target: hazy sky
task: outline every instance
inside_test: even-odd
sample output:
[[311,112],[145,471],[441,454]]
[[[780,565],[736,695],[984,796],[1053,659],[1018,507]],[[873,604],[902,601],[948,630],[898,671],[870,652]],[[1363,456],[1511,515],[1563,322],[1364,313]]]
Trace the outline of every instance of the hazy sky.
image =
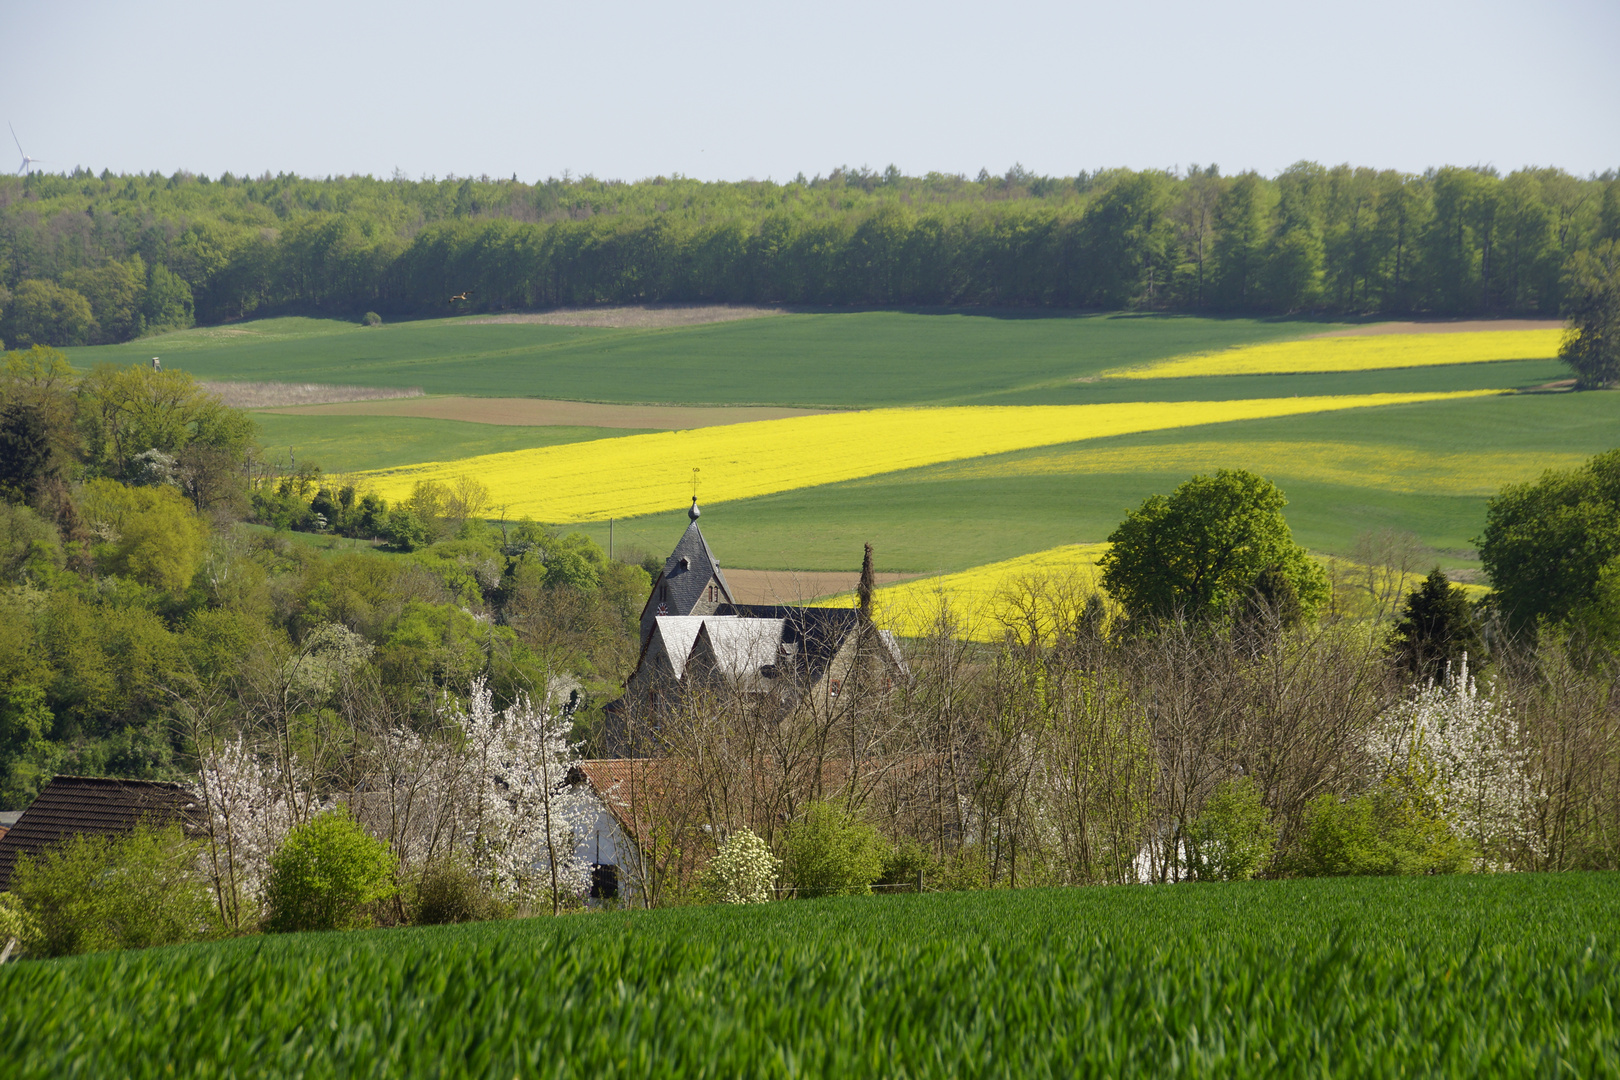
[[1000,174],[1015,162],[1048,175],[1109,166],[1164,167],[1201,163],[1272,173],[1301,158],[1417,171],[1431,165],[1557,165],[1579,174],[1620,167],[1620,0],[1367,0],[1360,2],[957,3],[826,0],[798,5],[690,0],[686,3],[352,2],[0,0],[0,41],[8,63],[0,104],[27,151],[55,170],[258,172],[497,175],[533,180],[567,171],[625,180],[673,172],[710,180],[811,175],[842,165]]

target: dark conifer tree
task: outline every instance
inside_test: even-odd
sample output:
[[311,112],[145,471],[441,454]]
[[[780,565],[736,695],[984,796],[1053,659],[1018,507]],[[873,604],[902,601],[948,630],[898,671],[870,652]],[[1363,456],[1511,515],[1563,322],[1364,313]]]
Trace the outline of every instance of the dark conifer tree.
[[1452,584],[1440,568],[1436,567],[1417,589],[1408,594],[1402,610],[1402,616],[1391,633],[1390,648],[1406,669],[1423,678],[1438,680],[1445,678],[1448,666],[1455,671],[1465,654],[1477,661],[1483,658],[1485,648],[1474,616],[1463,589]]
[[17,403],[6,407],[0,414],[0,497],[13,502],[31,501],[50,469],[52,450],[49,429],[37,406]]

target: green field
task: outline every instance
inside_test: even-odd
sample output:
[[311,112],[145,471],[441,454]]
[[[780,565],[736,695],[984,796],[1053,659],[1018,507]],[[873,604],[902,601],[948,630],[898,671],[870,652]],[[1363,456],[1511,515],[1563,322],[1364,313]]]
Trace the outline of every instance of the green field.
[[[206,379],[305,381],[389,387],[419,386],[427,393],[645,403],[810,405],[836,407],[980,402],[1014,391],[1053,386],[1119,366],[1240,343],[1291,338],[1331,329],[1334,324],[1170,316],[1027,316],[865,312],[779,316],[726,323],[653,330],[588,329],[542,325],[469,325],[460,320],[435,320],[372,328],[334,321],[285,319],[193,330],[121,345],[69,350],[74,364],[143,362],[159,354],[167,365]],[[1114,400],[1118,386],[1080,386],[1084,400]]]
[[351,472],[431,461],[448,461],[481,454],[638,434],[638,429],[567,426],[508,426],[414,417],[292,415],[255,411],[261,434],[260,442],[271,456],[286,459],[290,448],[298,460],[315,462],[328,472]]
[[[1029,315],[889,311],[784,315],[727,323],[649,330],[467,324],[460,320],[428,320],[367,329],[337,321],[287,318],[187,331],[126,345],[73,350],[76,365],[164,356],[166,364],[205,377],[422,387],[431,393],[550,397],[619,402],[817,405],[844,407],[945,403],[1068,404],[1539,387],[1567,374],[1557,361],[1538,360],[1338,373],[1141,380],[1091,379],[1100,370],[1193,351],[1321,333],[1330,323],[1140,315]],[[708,507],[704,526],[725,565],[841,571],[857,565],[862,543],[872,541],[885,570],[948,572],[1062,544],[1104,539],[1125,512],[1198,470],[1248,467],[1278,482],[1292,499],[1288,515],[1299,541],[1322,553],[1345,554],[1363,530],[1389,526],[1417,533],[1447,568],[1468,568],[1488,496],[1502,483],[1620,445],[1620,409],[1613,394],[1523,394],[1505,398],[1372,409],[1129,436],[909,471]],[[624,429],[501,426],[416,418],[260,414],[262,442],[272,457],[315,461],[329,472],[348,472],[628,434]],[[1408,481],[1393,467],[1384,475],[1354,476],[1347,465],[1375,454],[1403,457],[1483,455],[1464,483],[1419,463]],[[662,553],[685,524],[683,513],[668,513],[616,523],[619,543]],[[1133,448],[1145,455],[1141,463],[1027,476],[1018,470],[1032,457],[1060,452],[1118,456]],[[1301,459],[1289,447],[1326,441],[1357,449],[1337,471]],[[606,522],[582,528],[605,543]]]
[[593,915],[436,929],[277,937],[9,965],[0,969],[0,1055],[7,1077],[293,1076],[1028,1077],[1117,1076],[1620,1076],[1620,874],[1564,874],[1359,879],[894,896]]

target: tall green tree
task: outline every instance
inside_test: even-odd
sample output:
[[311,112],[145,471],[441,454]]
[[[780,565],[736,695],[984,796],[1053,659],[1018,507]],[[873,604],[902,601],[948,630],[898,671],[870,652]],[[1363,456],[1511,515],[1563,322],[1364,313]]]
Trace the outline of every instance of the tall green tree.
[[1231,179],[1217,202],[1215,210],[1216,234],[1212,247],[1216,297],[1222,306],[1239,309],[1255,306],[1259,299],[1258,281],[1263,267],[1263,251],[1269,229],[1271,209],[1269,191],[1257,173],[1247,172]]
[[1168,496],[1153,495],[1123,521],[1109,537],[1110,549],[1100,561],[1103,585],[1134,621],[1179,618],[1201,621],[1227,616],[1246,597],[1262,574],[1274,569],[1290,584],[1303,611],[1313,613],[1329,596],[1326,573],[1293,539],[1282,513],[1287,497],[1271,482],[1245,470],[1222,470],[1213,476],[1193,476]]
[[1478,542],[1482,563],[1494,586],[1494,600],[1515,630],[1533,628],[1540,619],[1562,624],[1595,601],[1601,576],[1620,559],[1620,449],[1596,456],[1575,470],[1547,472],[1536,482],[1508,486],[1488,502],[1485,528]]
[[1579,389],[1594,389],[1620,384],[1620,241],[1605,241],[1590,251],[1577,252],[1569,263],[1564,311],[1570,322],[1558,354],[1575,372]]
[[138,336],[146,326],[142,308],[145,301],[147,272],[141,257],[137,253],[127,261],[112,260],[99,267],[75,270],[63,276],[63,283],[82,294],[89,304],[96,327],[92,343],[122,342]]

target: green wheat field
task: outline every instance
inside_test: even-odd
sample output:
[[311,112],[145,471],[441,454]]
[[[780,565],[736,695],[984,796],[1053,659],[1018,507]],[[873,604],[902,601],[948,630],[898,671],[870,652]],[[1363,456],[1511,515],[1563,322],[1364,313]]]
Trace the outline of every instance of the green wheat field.
[[0,1056],[7,1077],[272,1077],[427,1076],[892,1077],[1259,1076],[1602,1077],[1620,1074],[1620,874],[1567,874],[1299,881],[864,897],[767,905],[604,913],[444,928],[270,937],[8,965],[0,971]]

